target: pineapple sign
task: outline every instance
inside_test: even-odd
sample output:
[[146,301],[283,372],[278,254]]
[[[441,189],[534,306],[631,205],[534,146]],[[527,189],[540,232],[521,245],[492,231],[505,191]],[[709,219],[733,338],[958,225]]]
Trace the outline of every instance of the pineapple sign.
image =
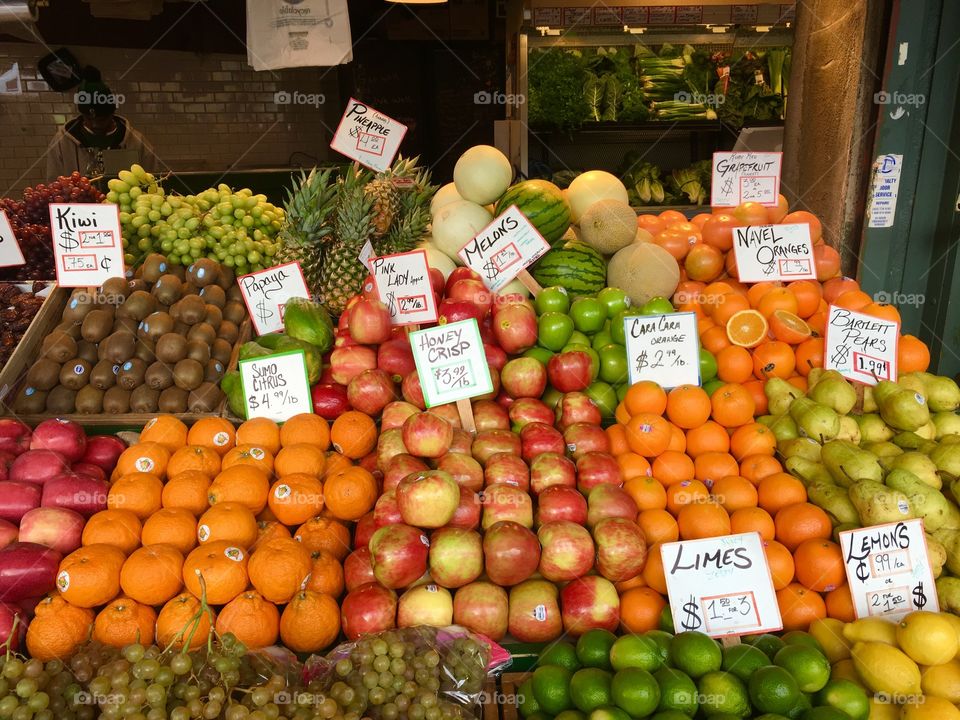
[[367,167],[379,172],[386,171],[391,165],[408,127],[363,103],[351,97],[330,145],[331,148]]

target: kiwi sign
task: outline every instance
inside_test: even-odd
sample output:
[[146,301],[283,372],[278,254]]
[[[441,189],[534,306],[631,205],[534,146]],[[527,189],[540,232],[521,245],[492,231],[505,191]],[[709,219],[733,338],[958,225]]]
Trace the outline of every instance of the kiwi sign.
[[118,206],[111,204],[85,203],[50,203],[49,210],[57,280],[60,287],[99,287],[111,277],[124,277],[125,272],[121,231]]

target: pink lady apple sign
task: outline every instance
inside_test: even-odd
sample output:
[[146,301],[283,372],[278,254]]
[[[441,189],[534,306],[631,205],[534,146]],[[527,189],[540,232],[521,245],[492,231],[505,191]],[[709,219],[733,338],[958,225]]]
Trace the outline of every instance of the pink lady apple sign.
[[312,413],[313,409],[304,350],[295,350],[240,361],[239,366],[247,420],[262,416],[280,423],[299,413]]
[[896,322],[882,319],[830,305],[824,339],[824,369],[834,369],[848,379],[869,384],[876,384],[881,380],[896,380],[898,375],[897,368],[897,349],[900,325]]
[[410,333],[410,343],[427,408],[493,392],[492,380],[477,322],[473,318],[441,325]]
[[81,203],[50,203],[49,210],[57,280],[60,287],[98,287],[111,277],[124,277],[123,248],[119,217],[119,206],[111,204]]
[[393,325],[426,324],[436,322],[438,317],[436,303],[430,279],[426,253],[423,249],[410,252],[370,258],[371,270],[375,286],[380,300],[388,307]]
[[478,273],[486,286],[493,292],[497,292],[548,251],[551,247],[516,206],[512,205],[463,247],[458,254],[466,266]]
[[23,265],[25,261],[12,227],[5,212],[0,211],[0,267]]
[[714,637],[754,634],[782,630],[782,622],[771,575],[759,533],[752,532],[728,536],[668,543],[661,545],[661,555],[675,631],[699,631]]
[[331,143],[330,147],[340,153],[375,171],[382,172],[390,167],[407,130],[406,126],[354,98],[350,98],[343,116]]
[[305,298],[309,299],[310,295],[299,262],[291,262],[239,277],[237,282],[258,336],[284,330],[284,309],[286,301],[292,298]]
[[939,611],[938,597],[930,564],[922,520],[913,519],[841,532],[839,536],[848,581],[857,618],[881,615],[893,621],[914,610]]
[[782,152],[714,152],[712,163],[711,204],[715,207],[733,207],[746,202],[754,202],[773,207],[778,201],[782,160]]
[[740,227],[732,229],[733,242],[738,276],[741,282],[817,280],[813,248],[808,223]]
[[696,314],[690,312],[658,315],[628,316],[623,319],[630,384],[646,380],[654,381],[666,389],[688,384],[700,385],[699,346]]

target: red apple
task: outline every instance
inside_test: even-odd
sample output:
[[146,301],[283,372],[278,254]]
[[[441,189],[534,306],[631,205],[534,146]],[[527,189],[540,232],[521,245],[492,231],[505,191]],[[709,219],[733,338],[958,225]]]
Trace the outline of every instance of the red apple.
[[60,452],[48,449],[32,449],[18,456],[9,469],[8,476],[12,482],[28,482],[42,485],[50,479],[70,470],[70,461]]
[[588,508],[586,500],[580,492],[573,487],[554,485],[545,489],[537,498],[537,509],[535,517],[535,523],[538,528],[547,523],[563,520],[582,525],[586,523]]
[[0,519],[0,550],[18,539],[19,533],[19,529],[16,525],[9,521],[4,519]]
[[594,487],[588,494],[588,512],[587,525],[592,528],[600,521],[607,518],[622,518],[632,521],[636,521],[638,510],[636,504],[629,494],[616,484],[601,484]]
[[83,475],[71,473],[65,473],[46,482],[43,487],[40,506],[45,507],[59,507],[73,510],[88,518],[97,512],[106,509],[109,484]]
[[454,595],[453,608],[453,623],[485,636],[496,642],[501,640],[506,633],[508,625],[508,596],[504,589],[489,582],[479,581],[460,587]]
[[377,446],[377,465],[380,470],[384,471],[390,459],[397,455],[404,454],[409,454],[403,439],[402,428],[391,428],[381,433],[378,439]]
[[449,526],[469,529],[477,529],[480,525],[482,502],[478,493],[461,486],[460,489],[460,501],[452,519],[448,523]]
[[531,357],[519,357],[508,361],[501,372],[501,383],[505,391],[513,398],[539,398],[546,389],[547,379],[546,369],[541,362]]
[[525,492],[529,491],[529,468],[522,458],[510,453],[496,453],[488,459],[484,468],[482,481],[487,486],[500,483],[514,486]]
[[433,532],[430,539],[429,558],[429,569],[434,582],[446,588],[457,588],[476,580],[484,570],[482,543],[481,536],[474,530],[455,527],[442,527]]
[[334,382],[315,384],[311,390],[311,399],[314,413],[331,422],[350,409],[346,386]]
[[118,458],[127,447],[125,442],[115,435],[97,435],[88,437],[86,451],[80,462],[96,465],[109,474],[115,468]]
[[561,591],[560,598],[564,631],[570,636],[578,637],[590,629],[599,628],[614,632],[618,627],[620,615],[619,597],[614,585],[604,577],[596,576],[586,576],[569,582]]
[[482,317],[488,313],[493,303],[493,295],[480,279],[468,278],[463,278],[452,284],[446,293],[446,297],[451,300],[470,302],[480,311]]
[[401,385],[401,391],[403,399],[422,410],[426,408],[418,372],[414,371],[405,376]]
[[510,521],[502,521],[487,529],[483,537],[483,550],[486,573],[490,581],[497,585],[505,587],[515,585],[527,579],[536,571],[540,557],[540,547],[535,534],[528,528],[518,523]]
[[397,619],[397,628],[409,627],[426,625],[436,627],[445,627],[451,625],[453,618],[453,598],[447,589],[436,584],[432,583],[414,586],[405,591],[399,599]]
[[77,512],[63,508],[42,507],[29,510],[20,520],[19,541],[40,544],[51,548],[65,555],[80,547],[85,519]]
[[499,521],[512,521],[529,528],[533,526],[533,516],[532,501],[528,493],[515,486],[506,484],[493,484],[484,489],[482,496],[483,507],[482,526],[485,530]]
[[437,468],[450,474],[458,485],[476,492],[482,490],[484,483],[484,468],[470,455],[458,453],[447,453],[438,460]]
[[397,499],[395,490],[389,490],[382,493],[375,503],[374,512],[374,523],[378,529],[381,527],[402,523],[402,517]]
[[55,451],[61,453],[70,462],[80,461],[86,451],[87,439],[82,426],[77,423],[59,418],[42,421],[34,430],[30,442],[30,449],[42,449]]
[[443,299],[438,306],[438,324],[448,324],[470,319],[474,319],[479,322],[483,317],[483,313],[480,308],[469,302],[460,300]]
[[374,531],[379,527],[376,523],[374,513],[372,510],[359,519],[354,530],[354,540],[353,547],[366,547]]
[[643,570],[646,561],[647,547],[645,536],[641,528],[632,520],[614,517],[601,520],[593,527],[593,536],[597,550],[596,562],[599,573],[612,582],[620,582],[636,576]]
[[552,426],[554,421],[554,411],[539,399],[524,397],[515,400],[508,408],[508,414],[512,424],[511,429],[518,433],[528,424],[536,422]]
[[603,428],[599,425],[584,423],[574,423],[566,428],[563,432],[564,439],[566,443],[568,452],[575,460],[590,451],[610,452],[609,438]]
[[505,351],[497,345],[490,342],[484,342],[483,346],[488,366],[498,371],[502,371],[508,359]]
[[14,603],[0,603],[0,646],[8,647],[11,652],[19,651],[25,640],[25,635],[29,621],[25,610]]
[[472,434],[461,428],[453,428],[453,439],[447,452],[452,453],[470,455],[472,451],[472,446],[474,438]]
[[383,471],[384,476],[383,479],[382,491],[385,492],[395,489],[400,480],[414,472],[424,471],[429,469],[426,463],[421,459],[406,453],[401,453],[390,458]]
[[[505,305],[498,311],[493,321],[493,331],[498,344],[509,355],[519,354],[534,346],[537,340],[537,317],[535,311],[526,304],[515,303]],[[589,360],[589,355],[584,354]]]
[[372,557],[366,545],[358,547],[346,557],[343,563],[344,581],[347,593],[367,583],[376,582],[372,564]]
[[37,484],[9,481],[0,483],[0,519],[15,523],[19,523],[21,519],[27,512],[40,506],[42,493],[42,488]]
[[566,582],[583,576],[593,568],[595,550],[593,541],[588,530],[582,526],[569,521],[560,520],[546,523],[539,528],[537,535],[542,549],[539,567],[539,572],[544,578],[556,582]]
[[330,362],[331,374],[335,382],[346,386],[356,376],[365,370],[374,369],[377,363],[376,352],[371,348],[360,345],[353,345],[345,347],[338,347],[330,354]]
[[378,482],[382,482],[382,471],[378,468],[377,461],[377,453],[375,449],[357,461],[357,465],[371,473]]
[[556,585],[544,580],[528,580],[510,589],[509,598],[508,629],[510,635],[519,642],[536,643],[547,643],[559,638],[563,630],[560,608],[558,604],[558,591]]
[[472,445],[471,452],[474,458],[483,465],[493,454],[505,452],[519,455],[522,447],[520,439],[518,435],[508,430],[488,430],[477,433]]
[[354,589],[346,595],[341,604],[341,625],[344,633],[348,640],[354,641],[363,635],[374,634],[393,628],[396,624],[397,597],[395,592],[377,583],[369,583]]
[[380,583],[391,589],[406,587],[422,576],[427,569],[428,537],[419,529],[401,523],[381,527],[372,536],[369,544],[375,576]]
[[587,352],[576,350],[571,350],[552,356],[547,365],[548,377],[551,385],[559,391],[564,393],[585,390],[593,381],[592,366],[593,360]]
[[519,431],[522,446],[521,453],[523,458],[529,462],[542,453],[552,453],[563,454],[566,448],[562,434],[551,425],[543,422],[529,422]]
[[411,372],[415,372],[416,366],[408,339],[405,337],[401,339],[392,339],[380,345],[377,352],[377,367],[389,374],[394,382],[398,383],[402,382],[403,378]]
[[443,273],[440,269],[431,266],[429,269],[429,277],[432,290],[436,293],[442,295],[444,292],[446,279]]
[[491,392],[476,396],[475,400],[494,400],[501,391],[500,373],[493,367],[488,367],[492,388]]
[[15,455],[19,455],[29,449],[31,440],[31,431],[28,425],[18,420],[11,418],[0,418],[0,450],[9,452]]
[[34,543],[15,542],[0,550],[0,600],[7,602],[18,602],[24,599],[43,595],[55,589],[58,570],[62,557],[60,553],[48,547]]
[[432,412],[421,412],[408,418],[404,423],[402,430],[403,443],[410,454],[423,458],[435,458],[443,455],[451,445],[453,437],[453,427],[446,419]]
[[0,450],[0,481],[7,481],[9,477],[9,470],[17,456],[11,452],[2,450]]
[[390,339],[392,326],[390,313],[386,305],[376,299],[362,298],[347,311],[349,329],[352,337],[358,342],[365,345],[374,345],[383,343]]
[[429,412],[436,414],[445,419],[452,427],[457,428],[462,427],[459,412],[455,403],[445,403],[447,404],[436,405],[430,408]]
[[373,417],[378,417],[385,406],[397,398],[397,392],[393,381],[387,372],[379,369],[372,369],[363,371],[351,379],[347,389],[348,399],[352,408]]
[[496,430],[494,429],[506,430],[510,430],[510,423],[507,411],[494,401],[490,400],[475,400],[472,404],[475,425],[478,433],[487,430]]
[[618,463],[613,456],[605,452],[588,452],[577,459],[576,463],[577,469],[577,488],[588,497],[592,489],[600,484],[622,485],[623,479]]
[[449,294],[453,286],[461,280],[468,279],[481,280],[481,276],[472,269],[465,266],[458,266],[451,271],[446,280],[445,286],[443,291],[445,295]]
[[602,416],[599,409],[589,396],[581,392],[569,392],[561,395],[555,407],[556,418],[555,423],[556,427],[562,431],[576,423],[586,423],[594,425],[600,425],[602,421]]
[[97,465],[82,462],[73,464],[72,468],[72,472],[79,475],[83,475],[102,481],[107,481],[108,477],[107,473]]
[[553,486],[576,487],[576,467],[574,462],[561,453],[553,452],[545,452],[536,456],[530,463],[530,488],[534,494],[540,494],[548,488]]
[[387,404],[383,409],[381,419],[381,431],[397,427],[401,427],[408,417],[419,412],[421,409],[406,401],[394,401]]
[[397,502],[404,522],[410,525],[423,528],[439,528],[448,523],[452,518],[459,504],[460,496],[459,486],[450,474],[441,470],[428,470],[410,474],[401,480],[396,489]]

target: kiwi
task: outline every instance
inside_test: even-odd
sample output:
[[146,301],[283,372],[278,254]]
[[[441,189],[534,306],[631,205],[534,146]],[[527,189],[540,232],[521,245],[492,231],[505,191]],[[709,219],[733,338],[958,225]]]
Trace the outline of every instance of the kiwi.
[[98,308],[88,313],[84,319],[81,326],[81,335],[83,339],[97,344],[111,332],[113,324],[113,316],[105,310]]
[[196,340],[192,340],[187,342],[186,353],[186,357],[198,361],[201,365],[205,365],[211,358],[211,345],[207,343]]
[[109,360],[103,359],[94,366],[90,372],[89,381],[92,386],[102,390],[107,390],[116,384],[116,376],[119,369],[119,365]]
[[204,366],[195,360],[191,359],[183,359],[174,365],[173,374],[174,384],[183,389],[188,391],[196,388],[203,382],[204,374]]
[[77,413],[84,414],[98,414],[102,412],[104,391],[92,385],[86,385],[78,391],[75,401],[75,408]]
[[173,330],[174,322],[170,315],[165,312],[154,312],[142,321],[138,329],[138,336],[143,339],[147,339],[155,343],[162,336]]
[[228,290],[236,284],[236,277],[234,269],[221,264],[217,285],[226,292]]
[[157,411],[160,391],[144,384],[132,391],[130,397],[130,408],[132,412],[143,413],[151,413]]
[[176,275],[168,274],[161,277],[153,287],[151,292],[158,302],[166,305],[170,305],[177,301],[182,295],[181,288],[182,282]]
[[191,327],[185,323],[177,321],[179,322],[175,322],[173,332],[184,337],[185,338]]
[[245,307],[241,302],[229,301],[224,307],[222,313],[224,320],[231,322],[238,326],[241,324],[246,317],[246,311]]
[[204,287],[216,283],[218,279],[219,273],[220,265],[214,261],[208,258],[199,258],[187,268],[186,279],[198,287]]
[[131,292],[126,278],[116,277],[112,277],[105,281],[100,290],[100,298],[103,303],[117,306],[123,304],[126,298]]
[[188,392],[176,386],[165,389],[160,394],[158,401],[158,411],[166,413],[181,413],[186,412],[188,400]]
[[95,308],[92,296],[85,289],[77,289],[72,294],[63,310],[62,317],[63,321],[72,323],[77,322],[82,322],[86,316]]
[[215,306],[222,309],[226,303],[226,294],[223,288],[218,285],[208,285],[203,287],[199,294],[206,304]]
[[130,391],[123,388],[118,385],[108,389],[105,393],[103,399],[103,412],[107,414],[124,414],[129,412],[130,406]]
[[138,292],[148,291],[149,287],[146,281],[144,281],[140,276],[132,279],[128,279],[129,295]]
[[27,374],[26,378],[27,386],[35,388],[39,390],[48,391],[58,384],[61,367],[59,363],[47,358],[42,358],[33,364]]
[[155,353],[158,360],[168,363],[175,363],[184,358],[187,353],[187,341],[184,336],[173,332],[169,332],[160,337],[156,343],[155,349]]
[[59,377],[60,384],[72,390],[78,390],[89,383],[89,374],[93,366],[91,362],[80,358],[75,358],[64,363],[60,370]]
[[77,345],[76,340],[63,330],[54,330],[51,334],[45,337],[41,345],[41,355],[45,358],[60,363],[77,355]]
[[238,285],[235,284],[226,289],[226,293],[228,302],[236,302],[243,305],[243,296]]
[[147,365],[141,358],[134,358],[122,364],[118,372],[117,379],[118,385],[127,390],[132,390],[143,383]]
[[210,382],[205,382],[189,393],[188,404],[188,409],[192,412],[211,412],[215,411],[225,396],[217,384]]
[[218,338],[212,345],[211,355],[215,359],[225,365],[229,364],[232,354],[233,347],[231,343],[222,338]]
[[77,348],[77,357],[88,361],[92,364],[94,364],[100,359],[98,355],[98,346],[95,344],[84,340],[79,342]]
[[118,309],[117,314],[123,317],[128,317],[133,319],[138,322],[142,320],[155,311],[157,303],[155,298],[148,292],[141,290],[137,290],[129,295],[124,303]]
[[184,282],[182,286],[181,293],[181,297],[186,297],[190,295],[197,295],[199,291],[198,287],[192,283],[188,282]]
[[155,344],[149,340],[144,339],[138,341],[136,351],[135,353],[136,357],[142,360],[147,364],[151,363],[157,359],[155,353]]
[[147,256],[141,267],[141,275],[142,279],[149,283],[154,283],[169,271],[170,267],[168,262],[164,256],[156,253],[154,253]]
[[222,321],[222,310],[218,307],[208,303],[205,307],[206,312],[203,321],[215,328],[219,327]]
[[163,390],[173,385],[172,366],[159,360],[157,360],[148,367],[144,377],[145,384],[158,391]]
[[199,323],[191,327],[187,335],[187,341],[200,341],[210,345],[217,339],[217,332],[212,326],[206,323]]
[[62,332],[66,334],[76,341],[81,340],[81,321],[63,321],[53,329],[56,331]]
[[135,337],[132,333],[120,330],[105,338],[101,346],[103,353],[103,358],[114,363],[122,363],[134,356],[136,349],[137,342]]
[[113,328],[114,332],[122,331],[131,334],[131,336],[135,336],[138,328],[138,321],[128,317],[122,317],[118,315],[115,318]]
[[185,279],[185,274],[186,268],[182,265],[173,265],[168,269],[168,273],[176,276],[182,283]]
[[67,414],[73,412],[75,408],[75,400],[77,392],[62,385],[58,385],[47,394],[45,407],[47,412],[55,414]]
[[48,395],[48,391],[42,391],[34,387],[24,386],[17,394],[13,404],[14,411],[19,414],[36,414],[43,413],[46,408],[46,399]]
[[206,307],[202,299],[197,295],[188,295],[181,300],[179,304],[179,320],[189,325],[194,325],[200,322],[204,319],[206,312]]
[[211,358],[206,365],[204,378],[204,382],[209,382],[218,383],[223,377],[225,373],[225,367],[223,363],[215,358]]

